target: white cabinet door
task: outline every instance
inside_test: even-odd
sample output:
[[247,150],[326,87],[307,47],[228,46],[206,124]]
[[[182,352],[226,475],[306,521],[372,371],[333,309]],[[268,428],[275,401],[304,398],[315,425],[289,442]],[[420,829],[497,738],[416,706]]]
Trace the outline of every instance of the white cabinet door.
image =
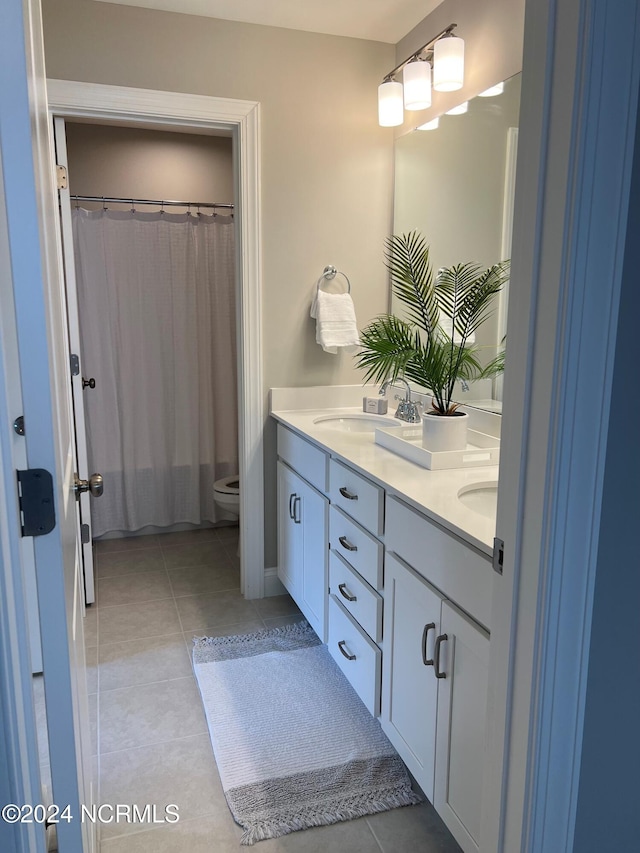
[[301,521],[297,522],[294,515],[294,505],[296,500],[299,478],[279,460],[277,466],[278,534],[278,576],[292,597],[299,603],[302,586],[302,565],[303,557],[302,548]]
[[326,643],[326,633],[328,585],[328,500],[280,461],[278,465],[278,576],[298,605],[322,641]]
[[328,560],[329,555],[328,524],[329,502],[327,498],[298,477],[297,494],[299,500],[294,502],[294,523],[297,518],[301,519],[302,535],[302,586],[300,595],[299,606],[323,643],[327,638]]
[[435,677],[433,663],[434,640],[441,633],[440,620],[442,597],[411,569],[392,556],[387,554],[385,565],[385,583],[383,633],[384,643],[382,699],[382,727],[428,798],[433,802],[438,681]]
[[465,853],[479,850],[479,845],[485,736],[489,655],[489,635],[445,600],[442,607],[439,649],[439,671],[447,677],[439,679],[437,722],[437,740],[434,805]]

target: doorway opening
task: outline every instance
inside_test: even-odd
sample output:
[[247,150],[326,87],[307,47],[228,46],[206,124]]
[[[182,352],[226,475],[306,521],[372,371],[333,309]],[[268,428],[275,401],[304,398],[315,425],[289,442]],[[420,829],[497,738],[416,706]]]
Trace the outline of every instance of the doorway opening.
[[[220,131],[210,135],[67,121],[55,119],[57,159],[66,165],[70,204],[62,216],[63,243],[74,250],[66,274],[72,352],[79,351],[82,375],[74,386],[78,446],[86,443],[87,471],[80,478],[101,472],[103,491],[99,501],[87,498],[81,508],[88,535],[104,553],[97,570],[105,587],[108,577],[123,571],[117,560],[110,568],[106,556],[132,547],[148,556],[146,571],[164,569],[163,560],[151,560],[152,549],[160,544],[184,550],[167,553],[168,565],[226,568],[228,586],[239,586],[238,545],[239,494],[234,191],[231,134]],[[218,530],[231,552],[225,561],[212,546]],[[85,556],[87,603],[91,601],[90,553]],[[202,576],[199,593],[215,578]]]
[[259,205],[260,185],[259,162],[259,107],[258,103],[201,96],[52,80],[48,84],[50,114],[71,122],[89,122],[194,134],[223,134],[231,137],[233,152],[234,217],[236,232],[236,280],[238,359],[238,413],[239,431],[238,462],[240,487],[241,588],[245,598],[261,598],[264,593],[264,507],[262,435],[264,416],[261,346],[261,282]]

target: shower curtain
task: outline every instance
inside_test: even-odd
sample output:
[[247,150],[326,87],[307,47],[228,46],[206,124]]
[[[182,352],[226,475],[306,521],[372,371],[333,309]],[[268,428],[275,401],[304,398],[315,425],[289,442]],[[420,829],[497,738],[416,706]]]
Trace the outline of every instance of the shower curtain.
[[234,227],[232,217],[104,210],[92,211],[76,208],[73,212],[74,242],[84,376],[96,378],[96,388],[84,391],[90,467],[104,476],[104,496],[92,503],[93,536],[115,531],[132,532],[150,525],[164,528],[178,523],[216,522],[221,516],[212,498],[215,479],[238,473],[238,435],[234,259]]

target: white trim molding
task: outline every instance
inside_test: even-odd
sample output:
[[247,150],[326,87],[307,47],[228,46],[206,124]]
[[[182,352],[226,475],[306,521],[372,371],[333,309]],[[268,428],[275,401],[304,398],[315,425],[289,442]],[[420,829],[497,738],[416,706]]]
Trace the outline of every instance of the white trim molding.
[[262,338],[262,282],[260,204],[260,105],[256,102],[189,94],[50,79],[47,84],[50,114],[62,117],[92,119],[98,122],[123,121],[160,128],[183,127],[186,132],[194,128],[231,131],[234,141],[237,239],[239,410],[239,449],[241,489],[241,572],[243,593],[248,598],[261,598],[264,594],[264,505],[263,440],[264,416]]
[[[495,579],[492,624],[490,678],[489,792],[503,794],[484,810],[481,850],[490,853],[573,853],[583,745],[583,729],[592,639],[591,635],[618,315],[627,229],[630,184],[634,152],[640,70],[640,8],[635,0],[527,0],[522,103],[518,153],[511,295],[508,322],[509,357],[505,377],[504,420],[497,527],[498,536],[505,541],[504,575]],[[620,815],[604,810],[617,831]],[[596,781],[604,788],[612,784],[610,775]]]

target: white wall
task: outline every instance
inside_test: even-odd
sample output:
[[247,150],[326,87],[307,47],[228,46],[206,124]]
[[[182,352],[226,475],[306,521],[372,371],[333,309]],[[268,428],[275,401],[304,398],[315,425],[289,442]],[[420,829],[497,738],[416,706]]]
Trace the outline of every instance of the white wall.
[[[67,122],[66,131],[69,162],[69,185],[72,194],[138,198],[188,200],[233,203],[232,139],[227,137],[178,133],[114,126]],[[183,212],[184,208],[168,208],[176,212]],[[152,211],[156,208],[141,208]]]

